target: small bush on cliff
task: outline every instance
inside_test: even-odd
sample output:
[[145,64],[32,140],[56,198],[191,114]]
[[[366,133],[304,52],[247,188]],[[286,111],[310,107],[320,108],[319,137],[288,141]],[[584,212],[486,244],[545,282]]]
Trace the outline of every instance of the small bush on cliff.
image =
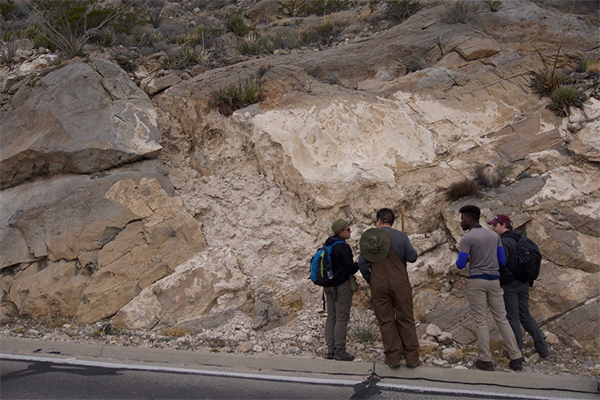
[[369,5],[372,12],[380,10],[383,18],[392,20],[399,23],[407,19],[414,14],[419,11],[422,7],[420,0],[370,0]]
[[12,63],[19,45],[19,41],[15,39],[11,39],[5,43],[5,48],[0,51],[0,63],[7,65],[9,65]]
[[570,115],[569,107],[574,106],[580,106],[581,102],[579,99],[579,94],[572,84],[564,84],[558,86],[552,91],[551,102],[549,108],[554,111],[557,115],[562,116],[566,116]]
[[230,115],[235,111],[251,104],[257,103],[262,97],[262,88],[259,80],[255,78],[248,78],[223,88],[220,88],[212,91],[209,101],[209,108],[214,109],[226,116]]
[[234,10],[229,11],[225,16],[225,25],[228,30],[240,37],[243,37],[249,34],[254,28],[252,25],[249,25],[244,17],[244,13],[243,9],[239,8]]
[[459,182],[452,184],[446,191],[446,198],[452,202],[464,197],[477,195],[479,193],[480,187],[473,179],[465,179]]
[[578,64],[577,68],[577,72],[588,73],[596,75],[596,74],[600,74],[600,61],[596,59],[590,58],[586,58],[582,60]]
[[558,86],[564,83],[567,79],[565,75],[561,73],[552,73],[547,70],[540,73],[537,73],[533,76],[531,81],[530,86],[535,92],[541,95],[548,95]]
[[44,37],[53,50],[58,50],[70,57],[85,55],[83,49],[90,39],[118,17],[123,16],[131,8],[133,3],[118,8],[110,6],[100,7],[90,0],[64,0],[60,1],[46,0],[37,0],[32,3],[32,9],[27,11],[36,31]]
[[303,7],[306,11],[308,15],[317,15],[322,16],[345,10],[350,8],[354,2],[353,0],[311,0],[307,1]]
[[290,0],[286,1],[275,1],[278,6],[278,12],[282,14],[287,17],[293,18],[294,17],[300,16],[304,9],[305,5],[305,1],[303,0],[297,1],[299,0]]
[[502,1],[498,0],[484,0],[484,2],[490,9],[490,11],[495,12],[499,11],[502,5]]
[[452,3],[446,3],[444,12],[441,14],[441,18],[442,22],[450,24],[465,23],[469,22],[476,17],[479,8],[478,4],[468,0],[459,0]]
[[272,53],[274,49],[274,43],[270,41],[269,37],[258,35],[254,33],[251,33],[245,36],[241,44],[236,47],[236,51],[241,55],[257,55],[267,53]]

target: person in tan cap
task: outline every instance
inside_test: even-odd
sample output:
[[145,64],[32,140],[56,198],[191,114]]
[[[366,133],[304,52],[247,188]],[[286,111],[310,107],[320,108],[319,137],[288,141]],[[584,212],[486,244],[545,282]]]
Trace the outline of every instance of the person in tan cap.
[[364,278],[371,286],[373,308],[378,321],[382,337],[386,364],[392,368],[399,368],[402,357],[406,360],[407,367],[416,369],[421,363],[419,357],[419,345],[414,318],[413,307],[412,289],[408,276],[406,266],[408,262],[415,262],[418,256],[406,234],[392,228],[395,218],[393,211],[387,208],[382,208],[377,213],[376,228],[370,229],[363,233],[360,240],[360,253],[358,265]]
[[331,256],[331,265],[334,277],[332,285],[323,289],[326,299],[327,317],[325,325],[325,336],[328,352],[326,358],[341,361],[353,361],[355,357],[347,353],[346,345],[347,331],[353,295],[350,285],[349,278],[358,271],[358,267],[354,261],[352,249],[346,242],[351,236],[351,228],[352,220],[338,219],[332,223],[330,235],[325,243],[326,247],[338,241],[339,243],[332,247]]

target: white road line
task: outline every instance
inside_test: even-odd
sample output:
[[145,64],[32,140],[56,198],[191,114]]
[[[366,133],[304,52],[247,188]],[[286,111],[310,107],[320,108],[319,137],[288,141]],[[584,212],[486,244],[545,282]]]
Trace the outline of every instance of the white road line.
[[[0,359],[19,361],[48,362],[59,364],[106,368],[160,372],[168,372],[247,379],[253,379],[282,382],[332,385],[333,386],[353,386],[363,381],[351,380],[329,379],[275,375],[219,371],[161,366],[154,366],[93,361],[82,360],[71,358],[39,357],[0,353]],[[537,396],[529,394],[505,393],[461,389],[439,388],[412,385],[378,382],[377,387],[383,390],[400,391],[428,394],[471,396],[494,398],[506,398],[540,400],[565,400],[565,397],[559,397]]]

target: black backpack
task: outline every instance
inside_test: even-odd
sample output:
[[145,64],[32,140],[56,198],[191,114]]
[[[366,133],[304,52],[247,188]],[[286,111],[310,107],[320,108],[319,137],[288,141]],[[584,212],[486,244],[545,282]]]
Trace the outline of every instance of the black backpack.
[[531,283],[538,278],[540,272],[541,260],[541,254],[538,246],[530,239],[521,234],[517,242],[517,262],[515,270],[511,271],[516,279],[523,282],[529,282]]

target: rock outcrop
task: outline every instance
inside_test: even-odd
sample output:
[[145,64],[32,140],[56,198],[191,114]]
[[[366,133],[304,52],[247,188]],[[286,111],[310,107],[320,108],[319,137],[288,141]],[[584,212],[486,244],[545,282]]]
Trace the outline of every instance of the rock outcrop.
[[[531,308],[538,323],[568,343],[599,344],[600,254],[600,184],[598,180],[600,99],[593,97],[597,79],[584,89],[587,101],[565,118],[557,117],[529,87],[531,72],[541,71],[562,45],[558,65],[566,69],[580,56],[597,56],[598,19],[577,18],[562,41],[567,14],[526,1],[508,2],[498,13],[481,13],[474,23],[453,25],[440,22],[441,6],[425,9],[401,24],[373,37],[359,38],[322,51],[270,55],[268,69],[260,58],[182,78],[165,73],[143,79],[141,85],[152,97],[153,106],[115,65],[102,61],[69,65],[48,74],[32,87],[22,87],[12,98],[13,107],[2,115],[2,138],[16,138],[26,126],[28,142],[11,140],[1,159],[3,182],[0,235],[4,247],[1,266],[4,313],[42,318],[54,315],[74,316],[83,323],[109,318],[123,327],[142,330],[175,325],[195,333],[225,325],[232,315],[244,314],[256,331],[292,323],[302,310],[321,307],[319,291],[307,278],[308,259],[325,238],[330,222],[339,217],[352,218],[355,228],[350,244],[357,252],[359,233],[372,226],[375,211],[384,205],[398,211],[397,228],[406,230],[420,256],[409,268],[417,319],[424,324],[434,324],[461,344],[476,340],[465,294],[466,275],[453,266],[461,234],[457,209],[468,202],[481,206],[484,221],[499,213],[511,214],[516,226],[539,244],[544,257],[541,275],[531,291]],[[225,117],[207,106],[211,90],[234,80],[260,75],[264,100]],[[503,171],[503,184],[455,201],[447,200],[448,187],[475,176],[476,166],[488,172]],[[49,83],[76,72],[98,84],[79,107]],[[368,288],[364,283],[356,298],[356,312],[369,313]],[[409,73],[405,57],[417,53],[429,67]],[[36,118],[25,118],[26,109],[36,111]],[[331,73],[337,76],[337,84],[326,83]],[[240,346],[251,349],[247,334]],[[56,105],[35,106],[52,98]],[[536,46],[534,50],[522,41],[523,36]],[[66,115],[60,102],[69,101]]]

